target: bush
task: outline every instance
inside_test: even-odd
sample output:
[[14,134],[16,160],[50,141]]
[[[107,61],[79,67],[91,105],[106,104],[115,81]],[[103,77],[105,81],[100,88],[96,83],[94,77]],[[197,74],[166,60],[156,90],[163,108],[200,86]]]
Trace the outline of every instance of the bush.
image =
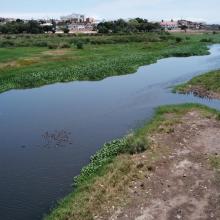
[[4,39],[10,40],[12,37],[8,35],[4,37],[6,38]]
[[160,36],[159,38],[164,41],[168,40],[168,36]]
[[70,44],[66,43],[62,43],[61,45],[60,43],[60,48],[70,48],[71,47]]
[[67,28],[63,28],[63,32],[66,34],[68,34],[70,30]]
[[91,158],[90,164],[83,168],[80,175],[74,178],[74,182],[75,186],[79,185],[90,178],[92,176],[96,175],[97,172],[105,165],[109,163],[118,155],[124,151],[127,147],[127,143],[126,138],[121,138],[123,139],[117,139],[107,143],[93,156]]
[[45,41],[41,41],[33,43],[33,46],[42,47],[47,47],[48,45],[49,44]]
[[204,42],[209,43],[214,41],[210,38],[204,38],[200,40],[200,42]]
[[83,49],[84,48],[84,44],[80,41],[76,43],[76,45],[77,49]]
[[182,42],[183,39],[180,37],[176,37],[176,42],[178,43]]
[[149,143],[146,137],[140,136],[142,137],[136,137],[132,135],[130,136],[128,136],[127,143],[127,147],[126,151],[131,154],[134,154],[144,152],[147,148],[149,144]]
[[57,49],[59,47],[55,44],[49,44],[48,47],[50,49]]
[[11,47],[15,46],[15,43],[12,41],[6,40],[8,41],[4,41],[0,42],[0,47]]

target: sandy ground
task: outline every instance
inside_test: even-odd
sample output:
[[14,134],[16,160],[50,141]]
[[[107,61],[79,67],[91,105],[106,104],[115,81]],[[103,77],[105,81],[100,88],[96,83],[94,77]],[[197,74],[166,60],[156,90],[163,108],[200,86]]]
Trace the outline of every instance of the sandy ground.
[[[210,163],[210,157],[216,155],[220,155],[220,122],[213,118],[207,118],[203,116],[198,111],[194,110],[181,117],[181,123],[174,124],[170,132],[161,132],[152,136],[151,138],[155,152],[165,151],[165,153],[149,167],[144,179],[134,181],[129,187],[129,196],[130,200],[128,204],[123,207],[117,208],[109,219],[113,220],[118,219],[123,220],[127,219],[144,220],[220,220],[220,172],[212,167]],[[134,160],[138,161],[140,169],[149,158],[147,150],[145,153],[135,156]],[[171,114],[166,117],[173,117]]]

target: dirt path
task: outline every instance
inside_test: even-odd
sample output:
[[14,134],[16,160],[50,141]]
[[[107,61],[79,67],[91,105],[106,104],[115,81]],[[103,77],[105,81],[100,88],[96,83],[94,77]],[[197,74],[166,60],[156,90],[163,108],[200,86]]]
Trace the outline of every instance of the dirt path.
[[[162,156],[158,159],[148,168],[144,179],[134,181],[129,187],[129,195],[130,201],[125,207],[116,209],[114,213],[109,219],[113,220],[118,219],[122,220],[126,219],[145,220],[210,220],[220,220],[220,172],[217,167],[211,165],[212,158],[219,158],[220,150],[220,121],[213,118],[204,117],[199,111],[193,110],[183,116],[177,124],[159,127],[163,130],[167,131],[154,134],[151,138],[153,145],[153,151],[157,153],[163,152]],[[146,152],[142,154],[134,156],[133,160],[137,161],[139,167],[145,166],[146,161],[149,161],[149,154]],[[176,115],[166,115],[173,119]]]

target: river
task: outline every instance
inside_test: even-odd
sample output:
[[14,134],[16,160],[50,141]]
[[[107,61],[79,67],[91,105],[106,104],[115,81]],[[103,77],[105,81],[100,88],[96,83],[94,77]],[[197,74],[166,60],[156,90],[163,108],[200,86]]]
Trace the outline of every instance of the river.
[[160,105],[190,102],[204,104],[220,110],[220,101],[203,99],[188,95],[171,94],[170,86],[184,82],[196,75],[212,70],[220,68],[220,45],[212,45],[210,49],[211,54],[206,56],[199,56],[183,58],[169,58],[160,60],[154,64],[140,67],[136,73],[127,75],[110,77],[100,81],[91,82],[85,81],[81,82],[59,83],[38,88],[22,90],[13,90],[0,94],[0,219],[9,220],[36,220],[41,219],[43,214],[48,212],[49,208],[53,207],[56,201],[71,192],[72,188],[73,177],[79,174],[81,168],[89,162],[90,156],[96,152],[104,142],[117,138],[142,125],[152,117],[155,107]]

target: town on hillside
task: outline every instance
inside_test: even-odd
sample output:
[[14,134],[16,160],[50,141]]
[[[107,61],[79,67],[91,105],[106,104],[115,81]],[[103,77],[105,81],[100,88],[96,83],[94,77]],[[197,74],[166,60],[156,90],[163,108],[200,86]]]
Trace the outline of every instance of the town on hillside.
[[[6,18],[0,17],[0,34],[5,34],[10,33],[10,28],[6,28],[7,24],[24,24],[31,23],[36,26],[38,25],[44,33],[97,33],[97,27],[101,22],[91,17],[87,17],[82,14],[73,13],[66,16],[61,16],[60,19],[26,19]],[[150,23],[158,24],[159,29],[165,30],[171,32],[197,32],[216,31],[220,31],[220,24],[207,24],[204,22],[197,22],[183,19],[179,20],[174,20],[172,19],[168,21],[163,20]],[[25,27],[23,32],[25,33]],[[147,21],[146,19],[143,20]],[[22,31],[18,32],[21,33]]]

